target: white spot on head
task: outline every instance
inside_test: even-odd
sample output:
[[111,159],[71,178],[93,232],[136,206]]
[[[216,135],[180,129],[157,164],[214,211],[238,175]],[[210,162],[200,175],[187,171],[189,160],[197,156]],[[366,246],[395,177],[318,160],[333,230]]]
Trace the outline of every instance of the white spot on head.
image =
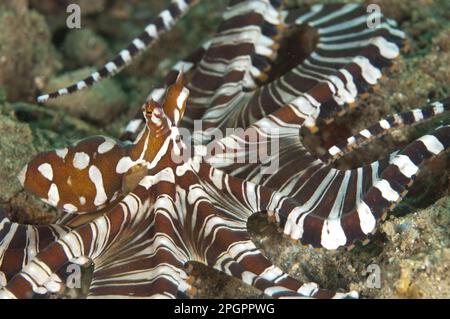
[[83,152],[76,152],[73,159],[73,166],[78,169],[81,170],[85,169],[89,164],[90,159],[89,155]]
[[65,158],[68,152],[68,148],[62,148],[64,149],[59,149],[55,150],[56,155],[62,159],[66,159]]
[[57,206],[58,203],[60,199],[57,185],[53,183],[52,183],[49,189],[48,194],[48,202],[50,205]]
[[86,203],[86,198],[84,196],[80,196],[82,197],[79,197],[79,201],[81,205],[85,205]]
[[29,164],[25,165],[19,173],[17,177],[22,186],[24,186],[26,177],[27,169],[28,169],[28,165]]
[[53,171],[52,166],[48,163],[43,163],[45,164],[41,164],[38,168],[38,171],[47,179],[50,181],[54,180],[53,179]]
[[95,166],[91,166],[89,169],[89,176],[96,188],[96,195],[94,201],[94,205],[99,206],[103,204],[107,201],[107,197],[104,188],[102,175],[99,169]]
[[105,141],[101,144],[98,147],[97,151],[99,154],[103,154],[106,153],[112,149],[113,149],[116,144],[114,140],[108,137],[104,137]]
[[116,173],[121,174],[125,173],[126,172],[133,166],[136,164],[130,157],[122,157],[117,164],[116,169]]

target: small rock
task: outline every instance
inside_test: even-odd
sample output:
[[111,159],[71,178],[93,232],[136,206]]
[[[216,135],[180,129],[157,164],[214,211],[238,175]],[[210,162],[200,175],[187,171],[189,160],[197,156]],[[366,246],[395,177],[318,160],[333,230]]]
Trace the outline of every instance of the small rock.
[[387,238],[391,241],[395,241],[396,239],[397,233],[394,223],[390,221],[387,221],[383,224],[382,224],[380,228],[382,232],[386,234]]
[[24,165],[30,160],[30,158],[36,151],[33,145],[33,139],[32,132],[29,126],[25,124],[19,123],[6,116],[0,115],[0,158],[3,158],[0,162],[0,202],[7,202],[21,190],[21,186],[16,176]]
[[104,39],[90,29],[83,29],[79,30],[70,30],[65,38],[63,46],[65,55],[70,63],[71,64],[77,67],[82,67],[88,65],[92,65],[99,66],[105,62],[108,56],[108,47]]
[[17,7],[18,3],[13,8],[4,3],[0,7],[0,86],[4,87],[8,100],[33,100],[37,90],[35,78],[48,78],[53,72],[58,65],[50,40],[51,36],[45,20],[41,15],[34,11],[30,11],[25,7]]
[[[92,87],[68,96],[62,96],[57,99],[49,101],[47,104],[52,107],[66,110],[70,114],[89,121],[103,125],[108,123],[118,114],[125,109],[126,103],[126,95],[114,79],[106,79]],[[95,70],[89,68],[85,68],[76,71],[67,73],[63,75],[50,80],[45,90],[47,93],[70,85],[84,78]]]

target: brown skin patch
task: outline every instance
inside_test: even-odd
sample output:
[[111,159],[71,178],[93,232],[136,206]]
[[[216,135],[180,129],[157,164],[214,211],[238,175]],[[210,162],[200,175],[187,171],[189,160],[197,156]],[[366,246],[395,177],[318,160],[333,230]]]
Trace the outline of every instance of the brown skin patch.
[[[144,156],[144,160],[151,162],[159,151],[170,133],[170,117],[166,115],[165,109],[171,115],[173,121],[175,112],[180,112],[181,119],[186,105],[186,100],[180,109],[176,102],[183,89],[183,76],[181,72],[175,82],[168,90],[163,109],[157,102],[151,101],[144,105],[143,112],[147,123],[144,133],[138,143],[129,146],[115,145],[111,150],[102,154],[98,153],[98,147],[106,140],[100,136],[96,136],[82,140],[76,144],[68,147],[68,152],[64,158],[59,157],[55,151],[40,154],[29,163],[24,182],[24,188],[35,195],[46,200],[52,183],[56,184],[58,191],[59,201],[56,207],[63,209],[66,203],[75,206],[78,212],[90,213],[97,212],[103,205],[99,207],[94,204],[97,192],[95,185],[89,175],[89,169],[93,166],[97,167],[102,176],[103,187],[107,197],[106,208],[111,207],[111,200],[115,194],[121,197],[137,186],[140,181],[147,173],[147,167],[138,164],[124,174],[117,174],[115,168],[117,164],[123,157],[130,156],[132,160],[136,160],[141,156],[145,146],[147,144]],[[89,157],[89,164],[82,169],[74,168],[73,161],[76,153],[86,153]],[[45,163],[50,164],[54,173],[52,182],[46,178],[39,172],[38,167]],[[84,196],[85,204],[79,201]]]
[[[98,210],[98,207],[94,205],[94,201],[96,194],[96,188],[89,176],[89,167],[95,165],[100,171],[102,175],[104,189],[108,199],[110,199],[116,191],[121,191],[122,183],[122,174],[117,174],[114,168],[117,163],[126,153],[126,148],[118,145],[106,153],[102,154],[97,153],[98,146],[105,141],[103,137],[99,136],[95,136],[81,141],[75,145],[68,147],[68,152],[64,159],[60,157],[53,151],[41,154],[36,157],[29,163],[24,186],[27,191],[43,199],[47,199],[50,186],[53,183],[58,187],[59,201],[56,207],[63,209],[64,204],[71,204],[78,208],[78,211],[90,213]],[[74,167],[73,161],[75,154],[81,152],[86,153],[89,157],[89,165],[85,168],[81,170]],[[38,170],[39,165],[49,162],[53,171],[53,180],[49,182]],[[80,197],[86,198],[86,203],[82,205],[80,202]]]

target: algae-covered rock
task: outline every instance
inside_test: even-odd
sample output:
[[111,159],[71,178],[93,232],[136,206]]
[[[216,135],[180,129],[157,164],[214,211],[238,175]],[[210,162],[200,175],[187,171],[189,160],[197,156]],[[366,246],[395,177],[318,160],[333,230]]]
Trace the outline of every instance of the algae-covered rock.
[[389,220],[381,227],[381,231],[386,234],[387,241],[382,254],[376,257],[376,262],[381,266],[381,287],[376,291],[368,291],[366,286],[360,285],[362,291],[368,292],[368,296],[375,296],[379,298],[450,298],[450,281],[448,276],[450,268],[450,197],[448,196],[439,200],[431,206],[416,213]]
[[70,65],[81,66],[99,66],[105,62],[108,56],[108,47],[104,39],[90,29],[87,28],[78,30],[76,29],[69,31],[64,40],[63,48],[64,54]]
[[50,40],[51,36],[46,23],[43,17],[35,11],[27,9],[26,1],[8,1],[0,3],[0,86],[4,87],[8,100],[29,100],[33,99],[38,89],[42,88],[42,84],[54,70],[57,64]]
[[[104,124],[108,123],[126,107],[126,95],[114,79],[106,79],[92,87],[68,96],[63,96],[57,99],[47,102],[48,106],[66,110],[70,114],[95,123]],[[85,68],[76,71],[67,73],[61,76],[51,79],[45,89],[48,92],[70,85],[89,75],[94,70],[89,68]]]
[[19,123],[6,116],[0,115],[0,158],[2,159],[0,162],[0,202],[8,202],[16,193],[20,191],[21,186],[16,177],[21,169],[31,158],[36,152],[36,150],[33,145],[33,137],[32,132],[29,126],[25,124]]

